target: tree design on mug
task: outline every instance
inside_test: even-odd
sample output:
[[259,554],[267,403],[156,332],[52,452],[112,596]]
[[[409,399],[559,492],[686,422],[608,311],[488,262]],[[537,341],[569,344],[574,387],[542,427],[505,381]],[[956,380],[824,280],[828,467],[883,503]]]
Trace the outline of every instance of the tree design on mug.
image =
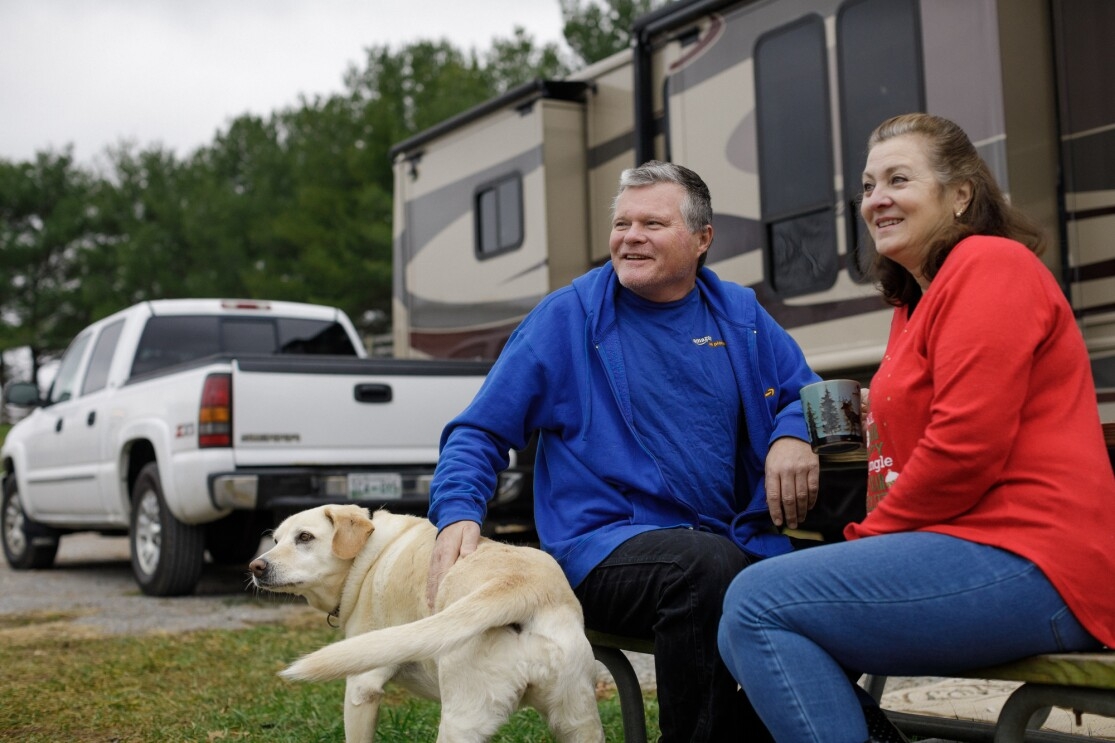
[[836,402],[831,393],[830,389],[826,388],[823,396],[820,402],[821,412],[821,420],[826,433],[830,435],[844,428],[844,423]]

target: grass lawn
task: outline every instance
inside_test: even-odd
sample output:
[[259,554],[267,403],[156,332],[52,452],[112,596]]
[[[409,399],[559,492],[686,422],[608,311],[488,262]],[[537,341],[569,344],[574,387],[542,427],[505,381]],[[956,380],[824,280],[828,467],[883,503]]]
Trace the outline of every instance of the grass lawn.
[[[0,739],[39,743],[217,741],[327,742],[344,740],[342,710],[344,683],[300,684],[283,681],[275,675],[288,662],[335,639],[334,631],[305,619],[235,631],[201,631],[170,635],[76,637],[64,616],[38,615],[0,615],[0,654],[5,660],[0,682]],[[414,743],[436,739],[439,706],[399,692],[393,694],[381,715],[377,740],[387,743]],[[522,710],[492,739],[503,743],[552,741],[547,728],[533,710]],[[600,707],[608,741],[623,741],[620,708],[612,689],[601,693]],[[656,700],[647,698],[649,739],[658,737]]]

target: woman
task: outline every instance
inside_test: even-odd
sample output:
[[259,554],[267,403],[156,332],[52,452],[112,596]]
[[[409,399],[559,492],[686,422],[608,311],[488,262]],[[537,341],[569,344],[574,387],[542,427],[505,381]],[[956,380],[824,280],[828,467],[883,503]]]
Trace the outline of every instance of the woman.
[[883,294],[895,308],[887,350],[873,381],[866,421],[869,463],[868,516],[844,530],[848,541],[766,560],[739,574],[728,591],[719,637],[722,656],[778,741],[858,743],[874,740],[902,740],[897,731],[876,732],[874,723],[885,719],[853,682],[861,672],[884,675],[945,675],[1045,652],[1091,650],[1115,641],[1115,483],[1100,425],[1086,348],[1060,287],[1037,256],[1041,232],[1009,205],[964,132],[949,120],[912,113],[887,120],[870,137],[860,210],[878,252],[876,268]]

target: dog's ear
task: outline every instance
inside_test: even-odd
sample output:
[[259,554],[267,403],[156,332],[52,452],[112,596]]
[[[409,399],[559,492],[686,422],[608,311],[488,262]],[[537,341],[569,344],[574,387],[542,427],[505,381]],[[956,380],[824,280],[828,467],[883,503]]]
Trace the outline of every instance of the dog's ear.
[[374,528],[366,509],[353,505],[325,506],[325,515],[334,524],[334,531],[332,543],[332,552],[341,559],[353,559],[360,552]]

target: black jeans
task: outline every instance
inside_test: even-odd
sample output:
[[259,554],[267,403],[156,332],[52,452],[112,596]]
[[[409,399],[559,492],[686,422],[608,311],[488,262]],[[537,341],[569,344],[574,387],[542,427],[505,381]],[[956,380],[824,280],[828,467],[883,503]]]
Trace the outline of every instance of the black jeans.
[[752,561],[726,537],[684,528],[645,532],[623,543],[574,590],[584,609],[586,626],[594,630],[654,641],[661,739],[665,743],[707,743],[771,741],[770,736],[721,659],[716,640],[725,592],[735,575]]

